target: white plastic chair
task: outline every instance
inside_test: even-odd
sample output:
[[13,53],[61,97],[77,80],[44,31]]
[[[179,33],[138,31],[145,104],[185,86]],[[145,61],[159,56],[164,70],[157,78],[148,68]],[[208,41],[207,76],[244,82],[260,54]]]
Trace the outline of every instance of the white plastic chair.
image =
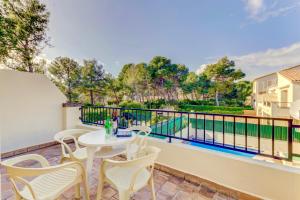
[[156,199],[154,185],[153,173],[154,167],[154,163],[160,151],[160,148],[150,146],[145,148],[139,153],[139,157],[133,160],[126,161],[104,160],[99,176],[99,182],[97,192],[97,200],[101,199],[102,191],[104,182],[107,182],[117,189],[119,193],[119,200],[128,200],[133,193],[148,185],[151,187],[152,194],[152,198],[155,200]]
[[[70,130],[65,130],[58,133],[54,136],[54,139],[61,144],[62,151],[62,155],[61,162],[62,163],[66,161],[75,161],[82,162],[86,160],[87,158],[87,148],[85,147],[80,147],[78,143],[78,137],[89,132],[91,132],[91,130],[83,129],[68,129]],[[95,157],[102,158],[109,158],[122,154],[127,151],[125,147],[103,147],[98,151],[96,152]],[[65,141],[70,139],[74,141],[75,149],[73,152],[71,148]]]
[[126,156],[128,160],[134,159],[141,150],[146,147],[147,143],[146,140],[146,136],[147,136],[151,133],[152,129],[150,127],[146,126],[133,126],[128,128],[125,130],[133,131],[137,131],[137,136],[134,141],[131,142],[127,147],[127,154]]
[[[87,152],[85,147],[80,147],[78,144],[78,137],[89,132],[91,132],[90,130],[82,129],[70,129],[68,130],[64,130],[56,134],[55,133],[54,139],[61,144],[62,151],[62,155],[61,162],[62,163],[66,161],[77,161],[82,162],[87,159]],[[71,147],[65,142],[67,140],[73,140],[73,141],[75,145],[75,151],[72,151]]]
[[[76,187],[76,192],[75,197],[80,199],[80,185],[82,182],[85,192],[85,198],[89,200],[89,193],[86,179],[86,175],[83,167],[81,163],[77,162],[71,162],[54,166],[50,166],[47,160],[43,157],[39,155],[35,154],[30,154],[12,158],[0,163],[6,168],[9,178],[13,185],[17,200],[48,200],[59,199],[59,196],[64,192],[74,186]],[[16,166],[15,165],[28,160],[36,161],[42,166],[38,168],[28,168]],[[30,180],[25,179],[30,177]],[[23,188],[19,186],[24,186]]]

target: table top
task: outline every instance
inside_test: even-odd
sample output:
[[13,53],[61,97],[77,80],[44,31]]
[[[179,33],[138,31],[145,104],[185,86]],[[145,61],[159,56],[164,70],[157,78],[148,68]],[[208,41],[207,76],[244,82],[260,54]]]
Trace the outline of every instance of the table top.
[[116,137],[106,138],[105,135],[105,130],[104,128],[96,131],[93,131],[85,134],[79,137],[78,140],[79,144],[83,145],[84,146],[91,146],[96,147],[111,146],[125,144],[129,142],[133,141],[136,136],[135,134],[131,134],[133,135],[130,137]]

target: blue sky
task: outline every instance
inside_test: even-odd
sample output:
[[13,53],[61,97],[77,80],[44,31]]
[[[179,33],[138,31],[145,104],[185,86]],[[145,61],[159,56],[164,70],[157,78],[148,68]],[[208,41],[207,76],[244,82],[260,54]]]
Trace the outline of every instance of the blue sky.
[[103,0],[65,0],[61,1],[43,0],[51,14],[48,34],[51,38],[52,47],[44,49],[43,56],[50,60],[58,56],[68,56],[80,62],[84,59],[95,58],[104,64],[107,71],[116,75],[124,64],[132,62],[148,62],[153,56],[160,55],[171,58],[173,62],[185,64],[193,71],[200,71],[206,64],[214,62],[219,58],[226,55],[236,61],[236,65],[247,73],[247,79],[251,79],[256,76],[275,71],[283,67],[300,64],[300,0],[228,0],[224,1],[216,0]]

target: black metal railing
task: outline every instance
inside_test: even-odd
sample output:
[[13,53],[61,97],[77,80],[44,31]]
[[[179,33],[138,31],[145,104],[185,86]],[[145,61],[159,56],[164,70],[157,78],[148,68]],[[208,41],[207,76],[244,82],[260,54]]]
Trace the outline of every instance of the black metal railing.
[[151,136],[166,139],[170,142],[174,139],[182,140],[193,144],[199,143],[243,152],[271,157],[278,159],[292,160],[293,155],[299,155],[293,152],[293,143],[300,143],[300,134],[299,127],[292,124],[292,119],[284,118],[275,118],[251,116],[223,114],[216,114],[196,112],[187,112],[152,109],[122,108],[116,107],[94,106],[82,106],[80,119],[85,124],[103,125],[108,116],[117,119],[119,128],[125,128],[131,125],[143,125],[150,126],[152,130]]

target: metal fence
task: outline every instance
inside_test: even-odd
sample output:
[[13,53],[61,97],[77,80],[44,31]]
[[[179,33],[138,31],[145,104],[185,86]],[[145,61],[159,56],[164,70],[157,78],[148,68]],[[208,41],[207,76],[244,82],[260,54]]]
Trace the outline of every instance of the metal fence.
[[154,109],[140,109],[98,106],[81,106],[81,121],[86,124],[103,125],[108,116],[118,120],[118,124],[119,128],[125,128],[131,125],[143,125],[150,126],[152,130],[151,136],[166,139],[170,142],[174,139],[184,140],[182,141],[200,143],[243,152],[271,157],[278,159],[292,160],[293,156],[299,154],[293,148],[294,145],[300,145],[300,134],[299,129],[300,127],[292,124],[292,119],[284,118],[275,118],[251,116],[223,114],[215,114],[196,112],[189,112],[173,111]]

